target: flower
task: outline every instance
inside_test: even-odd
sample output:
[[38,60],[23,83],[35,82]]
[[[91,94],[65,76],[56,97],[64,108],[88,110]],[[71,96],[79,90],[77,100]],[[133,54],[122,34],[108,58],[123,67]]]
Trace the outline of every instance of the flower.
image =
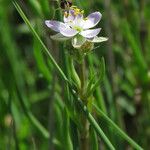
[[57,21],[53,20],[46,20],[45,23],[47,26],[48,27],[57,32],[59,33],[50,37],[53,39],[62,41],[65,40],[72,38],[72,44],[75,48],[79,48],[87,41],[94,43],[99,42],[106,41],[107,39],[108,38],[101,37],[97,37],[101,29],[102,28],[90,29],[96,26],[99,22],[102,16],[100,12],[96,12],[92,13],[88,16],[85,19],[83,16],[83,11],[77,8],[74,9],[69,10],[69,12],[65,13],[64,14],[64,23],[62,22]]

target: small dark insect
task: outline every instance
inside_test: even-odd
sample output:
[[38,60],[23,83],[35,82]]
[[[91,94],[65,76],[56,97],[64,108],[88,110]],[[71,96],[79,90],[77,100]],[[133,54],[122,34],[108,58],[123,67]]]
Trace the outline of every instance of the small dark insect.
[[69,10],[72,5],[72,1],[70,0],[61,0],[60,5],[61,8],[67,11]]

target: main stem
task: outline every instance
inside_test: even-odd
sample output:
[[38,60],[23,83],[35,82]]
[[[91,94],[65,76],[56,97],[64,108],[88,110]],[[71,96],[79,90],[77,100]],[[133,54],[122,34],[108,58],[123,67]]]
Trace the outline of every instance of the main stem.
[[[80,142],[81,150],[89,150],[89,125],[88,121],[85,117],[84,114],[81,113],[80,118],[82,128],[81,129],[80,138]],[[81,87],[79,92],[80,96],[80,97],[83,101],[86,106],[87,104],[87,99],[84,98],[85,86],[85,64],[84,60],[83,60],[79,67],[80,70],[79,75],[81,83]]]
[[80,93],[80,97],[81,95],[83,99],[84,90],[85,86],[85,63],[83,59],[79,67],[79,72],[80,70],[79,75],[81,83]]

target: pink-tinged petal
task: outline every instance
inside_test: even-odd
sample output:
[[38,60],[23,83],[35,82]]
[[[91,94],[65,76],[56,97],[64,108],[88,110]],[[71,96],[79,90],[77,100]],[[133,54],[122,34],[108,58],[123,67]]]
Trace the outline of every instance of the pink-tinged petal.
[[61,29],[65,29],[67,26],[67,25],[61,22],[57,21],[50,20],[46,20],[45,23],[47,26],[48,27],[57,32],[60,32]]
[[88,16],[84,22],[83,30],[84,29],[88,29],[93,27],[97,25],[99,22],[102,16],[103,15],[99,12],[95,12],[93,13],[92,13]]
[[65,28],[64,28],[60,30],[60,33],[65,36],[67,37],[71,37],[75,36],[78,32],[78,31],[73,29],[69,27]]
[[66,13],[68,13],[67,17],[65,14],[64,17],[64,22],[66,23],[71,22],[75,19],[74,10],[69,10],[69,14],[66,10]]
[[96,29],[86,30],[79,33],[84,37],[89,38],[92,38],[98,35],[101,29],[102,28],[98,28]]

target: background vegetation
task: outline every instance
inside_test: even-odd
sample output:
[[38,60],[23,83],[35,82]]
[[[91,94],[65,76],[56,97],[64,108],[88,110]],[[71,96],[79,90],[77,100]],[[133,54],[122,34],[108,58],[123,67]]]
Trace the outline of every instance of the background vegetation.
[[[69,144],[76,150],[79,144],[77,133],[77,122],[73,121],[71,115],[65,106],[66,105],[66,85],[47,56],[43,53],[41,44],[33,35],[20,16],[11,1],[7,0],[0,0],[0,149],[22,150],[31,149],[37,150],[48,149],[58,149],[70,150]],[[84,10],[86,14],[96,11],[100,11],[103,16],[101,22],[97,25],[102,28],[101,35],[109,37],[108,42],[102,43],[89,55],[86,58],[86,67],[92,74],[99,71],[99,63],[101,56],[104,56],[106,64],[106,71],[105,78],[101,84],[96,90],[94,94],[96,107],[102,110],[105,114],[142,147],[147,150],[150,148],[150,58],[150,1],[146,0],[112,0],[74,0],[73,3]],[[51,18],[60,19],[60,10],[56,11],[56,16],[53,11],[58,7],[58,3],[47,0],[19,0],[18,2],[30,21],[35,30],[44,42],[55,59],[66,74],[66,66],[67,54],[64,49],[64,45],[60,43],[52,41],[49,36],[54,33],[45,26],[44,21]],[[98,114],[93,110],[93,114],[99,125],[117,150],[132,149],[132,147],[102,114]],[[95,133],[91,128],[91,149],[96,150],[98,142],[101,149],[107,149],[106,145]]]

